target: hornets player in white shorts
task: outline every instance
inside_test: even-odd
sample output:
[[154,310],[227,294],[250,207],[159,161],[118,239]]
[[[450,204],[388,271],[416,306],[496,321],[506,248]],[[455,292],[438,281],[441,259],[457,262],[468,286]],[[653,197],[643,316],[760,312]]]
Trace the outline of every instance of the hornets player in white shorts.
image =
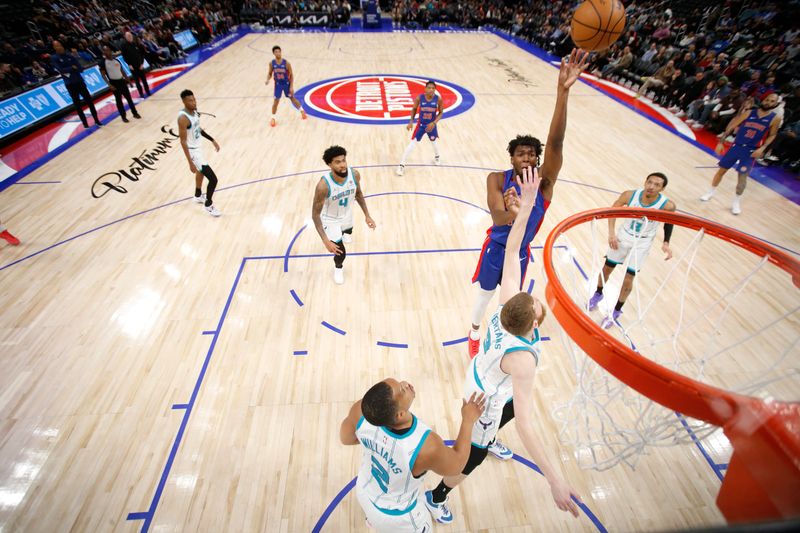
[[345,243],[351,242],[353,224],[353,203],[358,203],[364,213],[366,224],[373,230],[376,225],[369,212],[360,184],[361,177],[358,171],[348,167],[345,148],[338,146],[331,146],[323,153],[323,160],[330,170],[321,177],[315,189],[312,211],[312,217],[315,227],[327,250],[334,254],[334,282],[341,285],[344,281],[343,265],[346,255]]
[[463,469],[469,455],[471,428],[484,409],[484,395],[474,393],[468,402],[462,402],[462,420],[458,436],[452,449],[446,446],[441,438],[410,412],[415,396],[414,387],[407,382],[389,378],[372,386],[360,401],[355,402],[340,427],[340,441],[347,445],[361,445],[363,449],[362,460],[356,483],[356,496],[367,517],[368,523],[380,533],[430,533],[432,529],[431,517],[421,500],[421,490],[424,474],[429,470],[444,475],[454,475]]
[[[612,313],[603,319],[602,327],[608,329],[618,320],[622,313],[622,308],[632,289],[634,278],[645,262],[658,230],[659,222],[642,219],[624,219],[624,224],[615,232],[616,218],[609,218],[609,246],[602,272],[599,277],[596,291],[589,301],[588,306],[590,311],[595,310],[602,299],[604,286],[616,266],[622,264],[630,256],[618,300]],[[656,172],[648,175],[643,188],[624,191],[614,203],[612,207],[620,207],[624,206],[675,211],[677,205],[661,193],[667,185],[669,179],[662,173]],[[666,261],[672,258],[672,252],[669,245],[673,229],[673,224],[665,224],[662,248]]]
[[508,210],[516,211],[512,227],[508,236],[499,298],[500,306],[490,318],[487,332],[477,356],[471,360],[467,370],[464,388],[465,398],[478,392],[486,395],[486,409],[472,429],[470,457],[460,475],[445,476],[435,489],[425,493],[425,502],[433,517],[440,523],[453,522],[453,516],[447,505],[447,494],[460,483],[486,458],[488,446],[495,440],[498,430],[513,418],[516,422],[516,428],[526,450],[549,482],[552,494],[558,508],[577,516],[579,499],[574,491],[561,476],[559,469],[550,462],[534,429],[533,412],[533,390],[535,373],[541,354],[538,327],[545,317],[545,310],[541,301],[525,292],[518,291],[521,269],[518,252],[521,247],[528,220],[534,207],[541,181],[535,168],[525,167],[517,180],[522,196],[510,192]]

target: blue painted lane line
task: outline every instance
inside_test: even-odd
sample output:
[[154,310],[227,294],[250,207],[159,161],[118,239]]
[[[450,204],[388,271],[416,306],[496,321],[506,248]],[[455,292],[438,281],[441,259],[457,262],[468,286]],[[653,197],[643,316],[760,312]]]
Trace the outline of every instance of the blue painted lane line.
[[394,343],[382,341],[377,341],[377,346],[379,346],[391,348],[408,348],[408,344],[402,343]]
[[345,331],[340,329],[325,321],[321,321],[321,325],[343,336],[347,334]]

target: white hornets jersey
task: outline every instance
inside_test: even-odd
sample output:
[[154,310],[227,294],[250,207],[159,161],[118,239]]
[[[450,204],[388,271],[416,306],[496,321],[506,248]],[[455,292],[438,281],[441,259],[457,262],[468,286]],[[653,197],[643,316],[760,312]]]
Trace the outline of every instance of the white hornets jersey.
[[432,430],[413,415],[412,427],[402,434],[396,434],[390,428],[373,426],[362,416],[356,428],[356,435],[364,450],[356,485],[357,491],[366,496],[376,509],[388,515],[399,515],[411,511],[417,504],[419,490],[422,485],[423,475],[416,479],[411,473],[420,450]]
[[513,393],[511,376],[500,369],[503,356],[509,353],[520,351],[529,352],[538,364],[541,349],[538,329],[534,329],[534,338],[530,339],[507,332],[502,326],[500,317],[503,306],[501,305],[490,318],[486,335],[480,351],[471,364],[472,378],[479,389],[485,393],[487,404],[504,404],[513,398]]
[[188,118],[190,124],[187,130],[187,147],[190,149],[199,149],[201,146],[201,135],[200,118],[196,111],[192,115],[184,110],[179,111],[179,117],[182,115]]
[[[655,236],[660,225],[660,222],[645,219],[646,218],[634,219],[625,222],[622,228],[629,234],[638,238],[648,239],[652,240]],[[660,193],[658,197],[652,204],[644,205],[641,200],[644,189],[636,189],[633,193],[629,202],[627,205],[631,207],[661,209],[668,202],[668,198]]]
[[324,174],[322,178],[326,183],[328,187],[328,194],[325,200],[321,213],[321,219],[324,226],[338,225],[343,229],[348,229],[352,227],[353,223],[352,209],[357,189],[355,180],[352,169],[348,168],[346,180],[341,184],[337,183],[333,178],[331,173]]

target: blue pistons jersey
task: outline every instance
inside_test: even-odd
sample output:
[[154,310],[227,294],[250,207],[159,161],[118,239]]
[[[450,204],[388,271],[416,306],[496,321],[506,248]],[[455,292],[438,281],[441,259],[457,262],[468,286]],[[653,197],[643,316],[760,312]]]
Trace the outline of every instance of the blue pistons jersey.
[[276,84],[288,84],[289,82],[287,63],[284,58],[279,64],[274,58],[271,62],[273,73],[273,78]]
[[419,114],[418,122],[420,126],[425,126],[435,120],[438,109],[438,104],[439,96],[435,94],[431,100],[427,100],[424,94],[420,96]]
[[758,113],[758,109],[753,109],[743,123],[740,124],[734,143],[735,145],[747,147],[752,149],[756,148],[769,131],[771,123],[776,115],[773,111],[763,117],[759,117]]
[[[522,243],[523,249],[528,247],[537,233],[542,223],[550,202],[545,201],[540,190],[537,193],[536,203],[529,217]],[[506,244],[511,225],[493,226],[487,231],[489,239],[503,246],[507,245]],[[513,168],[504,172],[504,180],[502,191],[504,194],[508,189],[512,187],[520,194],[520,188],[516,181]]]

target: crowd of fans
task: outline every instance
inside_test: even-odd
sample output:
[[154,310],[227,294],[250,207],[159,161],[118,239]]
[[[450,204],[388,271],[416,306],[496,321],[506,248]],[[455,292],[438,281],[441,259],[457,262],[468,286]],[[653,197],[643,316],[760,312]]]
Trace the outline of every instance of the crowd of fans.
[[[756,105],[768,94],[778,92],[782,102],[777,112],[783,113],[782,130],[762,164],[781,162],[795,171],[800,167],[800,33],[796,23],[800,9],[798,2],[777,2],[730,0],[632,0],[625,2],[627,21],[625,31],[611,48],[593,55],[590,69],[595,75],[617,82],[636,91],[637,97],[650,98],[685,119],[693,129],[721,133],[738,112]],[[557,55],[567,55],[573,46],[570,36],[570,20],[577,2],[573,0],[537,1],[533,0],[511,1],[443,0],[439,1],[396,0],[391,10],[395,23],[409,27],[427,28],[437,24],[456,24],[463,27],[496,26]]]
[[[731,0],[631,0],[626,3],[627,24],[624,33],[610,49],[593,54],[590,70],[596,75],[630,87],[640,98],[649,98],[684,118],[694,128],[720,133],[738,112],[758,104],[767,95],[776,91],[781,96],[782,130],[763,164],[780,160],[797,171],[800,153],[800,30],[795,26],[800,7],[798,1],[782,2]],[[292,14],[330,12],[333,24],[346,23],[359,3],[348,0],[225,0],[205,3],[200,0],[135,1],[131,0],[35,0],[28,36],[6,36],[0,44],[0,97],[33,86],[57,74],[50,61],[53,40],[58,40],[86,66],[100,60],[104,44],[116,51],[122,47],[126,31],[134,34],[134,43],[150,65],[168,64],[184,54],[174,38],[174,32],[190,29],[202,44],[248,15],[257,21],[267,13]],[[470,28],[493,25],[559,56],[571,50],[570,21],[577,0],[557,0],[546,2],[535,0],[379,0],[383,12],[390,12],[396,24],[409,28],[427,28],[440,23]]]
[[[52,61],[54,40],[60,42],[68,52],[76,55],[81,65],[87,67],[100,61],[103,56],[102,47],[107,46],[116,53],[124,47],[126,31],[134,35],[133,45],[152,67],[171,63],[183,56],[184,52],[175,40],[174,33],[190,29],[200,43],[208,42],[216,35],[225,33],[234,22],[235,1],[221,1],[205,3],[198,0],[169,0],[152,3],[126,0],[93,0],[89,1],[45,0],[33,0],[33,14],[28,25],[16,24],[5,27],[0,44],[0,97],[4,97],[37,85],[59,75]],[[10,31],[25,31],[25,35],[15,35]]]

